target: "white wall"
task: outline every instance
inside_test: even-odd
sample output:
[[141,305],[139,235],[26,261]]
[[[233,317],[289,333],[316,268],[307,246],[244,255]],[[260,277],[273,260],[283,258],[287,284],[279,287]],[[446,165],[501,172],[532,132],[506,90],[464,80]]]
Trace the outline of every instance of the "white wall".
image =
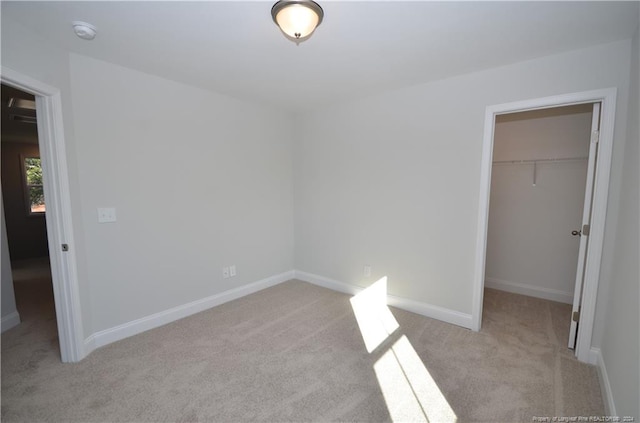
[[[629,74],[629,41],[623,41],[557,55],[398,90],[303,115],[297,127],[294,159],[295,189],[295,265],[297,269],[352,284],[366,284],[383,275],[389,276],[389,294],[467,314],[471,313],[478,212],[480,163],[485,108],[490,105],[567,93],[611,87],[618,87],[617,121],[615,143],[624,142]],[[373,266],[373,277],[367,282],[361,277],[364,263]],[[613,167],[619,166],[621,157],[616,156]]]
[[510,163],[515,160],[574,158],[587,158],[589,151],[592,105],[582,105],[497,116],[494,137],[494,161],[508,161],[493,164],[486,259],[485,286],[572,304],[580,237],[570,235],[572,230],[580,230],[584,200],[587,160],[563,162],[540,162],[536,164],[536,186],[533,185],[534,164]]
[[0,207],[1,227],[0,225],[1,235],[0,239],[1,245],[1,267],[0,271],[1,299],[1,308],[0,312],[1,320],[1,331],[3,332],[20,323],[20,319],[16,307],[13,283],[11,264],[9,256],[9,249],[5,223],[4,208],[2,198],[2,194],[0,191]]
[[[71,193],[76,253],[84,334],[89,339],[97,332],[234,288],[292,269],[293,239],[291,117],[203,90],[61,51],[2,15],[2,65],[60,89],[63,105],[64,128]],[[117,207],[118,222],[111,224],[97,224],[96,207]],[[235,263],[238,273],[236,277],[222,280],[221,267]]]
[[640,254],[640,173],[640,135],[639,124],[640,116],[639,55],[640,45],[637,30],[632,45],[631,85],[629,103],[629,118],[626,130],[627,137],[625,145],[620,145],[620,155],[624,156],[624,160],[620,163],[622,180],[616,197],[618,201],[609,205],[608,213],[617,217],[616,226],[612,227],[615,236],[613,249],[608,251],[606,258],[607,265],[602,271],[601,280],[609,282],[605,287],[608,291],[607,295],[599,296],[597,306],[598,316],[602,319],[601,331],[598,335],[601,340],[594,345],[600,348],[608,379],[616,413],[621,416],[634,416],[637,421],[640,416],[640,320],[640,313],[638,305],[640,300],[640,271],[638,261]]
[[[291,127],[290,117],[210,92],[86,57],[71,54],[71,84],[82,210],[82,223],[86,239],[86,252],[92,296],[93,329],[97,332],[290,270],[293,266]],[[97,207],[116,207],[117,223],[97,223]],[[236,264],[237,277],[222,279],[222,267]]]

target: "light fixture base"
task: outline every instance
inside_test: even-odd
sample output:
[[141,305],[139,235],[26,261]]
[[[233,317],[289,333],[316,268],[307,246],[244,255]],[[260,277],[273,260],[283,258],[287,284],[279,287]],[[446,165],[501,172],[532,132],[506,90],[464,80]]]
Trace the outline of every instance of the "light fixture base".
[[97,33],[97,29],[92,25],[88,23],[81,21],[73,21],[72,24],[75,34],[80,38],[86,40],[93,40]]

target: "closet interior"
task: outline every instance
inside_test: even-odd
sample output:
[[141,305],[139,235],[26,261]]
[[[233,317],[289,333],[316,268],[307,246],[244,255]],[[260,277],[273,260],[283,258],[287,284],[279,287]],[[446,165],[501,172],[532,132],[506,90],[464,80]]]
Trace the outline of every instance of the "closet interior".
[[584,202],[593,109],[592,103],[507,114],[496,117],[494,140],[485,279],[485,287],[571,304],[573,300],[579,249],[581,224]]

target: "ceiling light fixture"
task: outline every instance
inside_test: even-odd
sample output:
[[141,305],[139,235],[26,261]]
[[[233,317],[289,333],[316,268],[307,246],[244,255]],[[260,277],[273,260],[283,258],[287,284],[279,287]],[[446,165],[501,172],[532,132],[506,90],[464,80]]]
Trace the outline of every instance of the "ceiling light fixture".
[[88,23],[80,21],[74,21],[72,23],[75,34],[80,38],[86,40],[93,40],[96,35],[96,28],[92,25]]
[[324,13],[319,4],[311,0],[279,0],[273,6],[271,10],[271,14],[274,21],[282,31],[286,37],[298,44],[310,37],[323,20]]

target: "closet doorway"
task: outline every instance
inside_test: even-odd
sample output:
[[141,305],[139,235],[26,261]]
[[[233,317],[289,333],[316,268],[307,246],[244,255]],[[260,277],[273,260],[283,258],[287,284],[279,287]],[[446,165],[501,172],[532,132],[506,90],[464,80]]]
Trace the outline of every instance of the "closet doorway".
[[[584,264],[587,236],[582,236],[583,215],[589,222],[593,180],[593,167],[595,151],[591,152],[593,125],[599,122],[599,102],[505,114],[496,117],[495,123],[485,278],[485,287],[573,305],[576,312],[580,306]],[[568,334],[563,335],[569,348],[574,348],[577,320],[571,324],[569,306],[553,308],[557,310],[566,310],[566,322]]]
[[588,235],[583,231],[580,236],[588,236],[588,243],[585,254],[584,273],[580,298],[580,325],[577,331],[575,346],[575,354],[579,361],[595,365],[599,358],[598,351],[592,347],[592,342],[600,277],[607,211],[607,204],[613,147],[617,89],[612,87],[596,90],[557,95],[488,106],[485,110],[484,134],[482,144],[482,159],[480,169],[480,195],[478,209],[478,230],[476,234],[476,258],[471,323],[471,329],[478,331],[482,326],[482,311],[483,307],[486,252],[489,221],[489,202],[493,153],[493,139],[496,118],[501,115],[513,113],[589,103],[600,103],[599,129],[596,133],[590,148],[598,151],[594,156],[594,168],[592,197]]
[[590,218],[586,220],[589,225],[588,234],[583,231],[579,236],[588,238],[583,269],[576,269],[584,272],[579,308],[580,313],[575,344],[575,354],[579,361],[596,364],[598,357],[598,352],[592,348],[592,341],[604,240],[607,205],[613,146],[617,88],[608,88],[596,90],[572,93],[486,106],[480,175],[480,192],[478,212],[478,230],[476,236],[476,253],[471,328],[477,332],[482,326],[488,227],[489,219],[489,206],[495,123],[498,116],[514,113],[583,104],[600,103],[599,131],[593,134],[593,140],[589,148],[598,152],[590,156],[594,164],[593,185]]

